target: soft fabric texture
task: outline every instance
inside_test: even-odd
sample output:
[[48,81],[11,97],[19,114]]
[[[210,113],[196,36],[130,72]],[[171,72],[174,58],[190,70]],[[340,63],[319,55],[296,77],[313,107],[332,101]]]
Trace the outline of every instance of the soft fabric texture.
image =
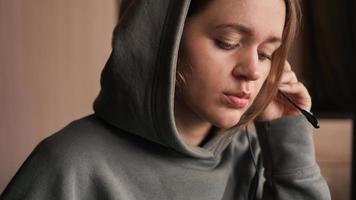
[[315,160],[311,126],[303,116],[290,116],[268,122],[255,122],[257,134],[248,133],[243,127],[228,131],[222,131],[215,126],[211,131],[209,140],[200,146],[187,145],[178,134],[174,121],[173,107],[177,54],[185,18],[189,7],[190,0],[137,0],[135,1],[123,1],[120,19],[114,33],[112,53],[102,73],[101,82],[102,89],[94,104],[94,114],[74,121],[55,134],[43,140],[29,156],[2,194],[0,200],[16,200],[20,199],[39,200],[95,200],[136,200],[141,199],[154,200],[218,200],[253,199],[257,192],[257,199],[271,200],[304,199],[323,200],[330,199],[329,189],[319,170]]

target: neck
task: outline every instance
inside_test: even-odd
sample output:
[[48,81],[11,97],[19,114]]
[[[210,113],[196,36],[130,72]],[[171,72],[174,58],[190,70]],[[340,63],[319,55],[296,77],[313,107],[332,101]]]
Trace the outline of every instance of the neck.
[[185,143],[191,145],[197,146],[203,142],[204,138],[208,136],[209,131],[212,126],[209,122],[205,121],[198,116],[197,114],[187,107],[187,105],[181,101],[176,100],[175,102],[174,111],[176,127],[177,127],[179,134]]

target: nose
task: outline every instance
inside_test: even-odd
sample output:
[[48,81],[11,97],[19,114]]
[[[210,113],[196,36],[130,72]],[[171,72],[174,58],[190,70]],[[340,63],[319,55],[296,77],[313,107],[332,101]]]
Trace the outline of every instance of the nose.
[[252,80],[250,81],[256,80],[260,78],[260,74],[258,73],[258,69],[259,61],[257,49],[251,48],[249,49],[245,49],[240,51],[238,56],[237,57],[237,63],[234,68],[232,72],[233,76],[239,79]]

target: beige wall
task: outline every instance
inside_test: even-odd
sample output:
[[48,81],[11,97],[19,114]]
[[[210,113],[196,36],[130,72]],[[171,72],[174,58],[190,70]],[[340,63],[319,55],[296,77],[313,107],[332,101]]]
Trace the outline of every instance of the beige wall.
[[49,1],[39,0],[0,0],[0,128],[0,193],[24,160],[40,140],[58,130],[74,119],[84,116],[92,112],[92,103],[99,90],[99,84],[100,72],[111,50],[111,34],[116,22],[117,5],[115,0],[98,1],[94,0],[53,0]]
[[314,138],[316,150],[317,161],[321,169],[323,175],[328,183],[329,184],[333,200],[349,200],[350,198],[351,173],[352,145],[352,119],[334,120],[329,120],[323,119],[320,123],[321,128],[314,131]]

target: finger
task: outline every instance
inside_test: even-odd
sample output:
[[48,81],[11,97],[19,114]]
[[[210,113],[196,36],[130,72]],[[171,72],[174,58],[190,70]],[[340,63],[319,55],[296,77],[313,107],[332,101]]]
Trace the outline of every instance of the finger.
[[291,67],[290,63],[287,61],[285,61],[284,70],[285,71],[291,71],[292,70]]
[[301,82],[296,82],[298,83],[294,83],[282,85],[278,89],[290,95],[300,104],[304,106],[311,106],[311,98],[307,89]]
[[279,87],[279,89],[285,92],[292,94],[297,94],[307,92],[307,90],[305,86],[301,82],[297,82],[295,83],[285,84],[281,84]]
[[297,83],[298,81],[296,74],[292,71],[287,71],[283,72],[280,82],[280,84],[286,84],[293,83]]

